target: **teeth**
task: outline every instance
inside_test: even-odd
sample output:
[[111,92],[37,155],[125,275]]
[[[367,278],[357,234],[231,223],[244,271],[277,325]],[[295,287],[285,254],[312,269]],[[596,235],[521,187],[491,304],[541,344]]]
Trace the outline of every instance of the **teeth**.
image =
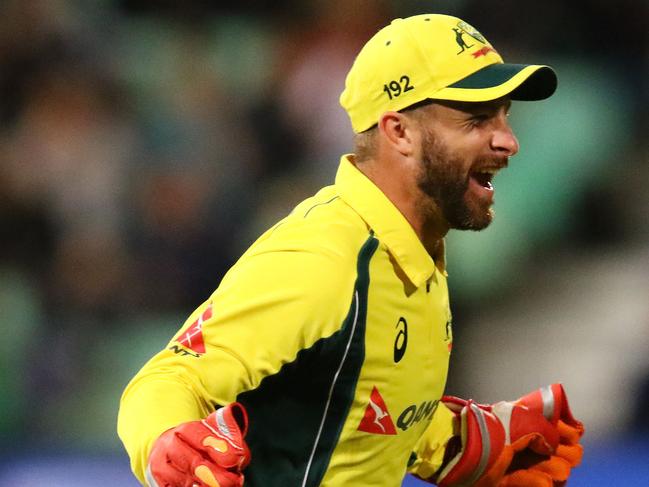
[[496,169],[489,168],[485,169],[482,169],[480,172],[492,175],[494,175],[496,174],[498,170]]

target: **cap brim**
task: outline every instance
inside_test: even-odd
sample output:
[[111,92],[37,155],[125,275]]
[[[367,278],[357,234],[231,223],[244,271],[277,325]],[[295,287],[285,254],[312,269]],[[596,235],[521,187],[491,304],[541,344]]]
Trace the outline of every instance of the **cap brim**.
[[508,95],[514,100],[522,100],[526,101],[541,100],[549,97],[555,92],[557,85],[557,77],[553,69],[548,66],[539,65],[506,64],[496,63],[485,67],[455,83],[434,93],[430,98],[459,101],[475,102],[492,100]]

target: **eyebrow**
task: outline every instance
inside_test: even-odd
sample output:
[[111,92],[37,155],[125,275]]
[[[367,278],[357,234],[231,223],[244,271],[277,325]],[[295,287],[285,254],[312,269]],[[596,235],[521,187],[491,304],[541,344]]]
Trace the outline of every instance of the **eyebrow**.
[[511,107],[512,103],[511,99],[507,97],[507,98],[498,99],[491,102],[493,103],[490,104],[493,104],[493,108],[497,108],[504,107],[505,111],[509,111]]

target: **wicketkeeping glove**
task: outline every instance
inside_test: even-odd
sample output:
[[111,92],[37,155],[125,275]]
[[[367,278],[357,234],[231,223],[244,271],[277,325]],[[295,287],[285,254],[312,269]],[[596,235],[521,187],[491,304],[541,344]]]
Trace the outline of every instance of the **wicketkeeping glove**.
[[444,466],[434,479],[440,487],[474,486],[481,487],[555,487],[563,484],[570,474],[570,469],[581,461],[582,450],[578,442],[583,432],[583,426],[572,417],[562,385],[554,384],[527,395],[515,401],[484,405],[448,396],[442,399],[446,406],[455,413],[455,427],[458,434],[448,443]]
[[250,462],[250,452],[244,440],[247,431],[248,421],[245,408],[240,403],[233,403],[215,411],[204,420],[187,422],[166,431],[156,440],[150,453],[146,476],[147,484],[152,487],[242,487],[244,480],[243,470]]
[[531,410],[541,412],[556,428],[559,434],[560,441],[556,450],[549,458],[536,455],[528,451],[521,452],[515,456],[501,485],[503,487],[520,487],[540,485],[546,485],[555,487],[564,485],[570,474],[571,469],[580,464],[583,454],[583,448],[579,441],[584,432],[583,424],[575,419],[570,410],[565,391],[560,384],[553,384],[531,393],[519,399],[516,403],[527,407]]

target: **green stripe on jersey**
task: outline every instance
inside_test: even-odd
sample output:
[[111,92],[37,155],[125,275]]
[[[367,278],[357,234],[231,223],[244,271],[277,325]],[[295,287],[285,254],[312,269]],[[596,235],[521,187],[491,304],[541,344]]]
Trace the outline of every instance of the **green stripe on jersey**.
[[264,378],[256,389],[242,393],[237,398],[247,409],[249,417],[249,430],[246,439],[252,454],[251,464],[245,469],[246,487],[265,486],[318,486],[326,471],[354,398],[356,385],[364,359],[364,347],[370,260],[378,246],[378,240],[372,234],[361,247],[357,261],[357,275],[350,309],[339,331],[329,337],[320,339],[309,348],[300,351],[294,361],[283,366],[277,374]]

